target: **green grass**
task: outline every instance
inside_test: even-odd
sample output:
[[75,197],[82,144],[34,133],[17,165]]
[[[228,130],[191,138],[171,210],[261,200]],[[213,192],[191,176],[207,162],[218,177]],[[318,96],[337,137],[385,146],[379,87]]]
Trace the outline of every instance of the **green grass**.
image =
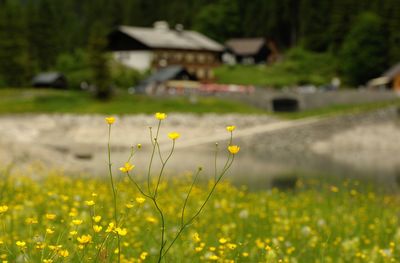
[[156,111],[206,113],[210,112],[221,113],[262,113],[263,111],[241,103],[209,97],[198,97],[196,103],[192,103],[188,97],[178,97],[158,98],[141,95],[131,95],[124,91],[120,91],[112,100],[106,101],[100,101],[96,100],[88,93],[78,91],[41,89],[13,89],[0,89],[0,114],[19,113],[89,113],[112,114],[152,113]]
[[[218,262],[297,262],[301,263],[318,262],[400,262],[399,195],[392,192],[386,193],[354,181],[346,181],[334,184],[313,181],[298,181],[296,188],[290,191],[270,190],[250,192],[244,187],[238,188],[224,182],[220,185],[198,220],[189,226],[172,248],[165,262],[209,262],[214,259]],[[28,262],[40,262],[44,259],[52,259],[56,262],[93,262],[98,253],[100,244],[104,243],[99,262],[117,262],[114,252],[117,245],[116,234],[108,235],[105,231],[113,218],[112,194],[107,180],[98,177],[88,178],[69,176],[53,171],[47,176],[46,171],[31,169],[32,174],[43,175],[39,180],[30,179],[30,174],[15,173],[5,178],[0,183],[2,197],[1,206],[7,205],[8,210],[0,213],[2,259],[11,262],[19,262],[18,258],[26,258]],[[149,199],[140,205],[135,199],[141,195],[125,176],[118,174],[118,210],[122,219],[122,227],[127,229],[127,236],[121,236],[121,252],[126,262],[144,262],[137,260],[147,252],[146,262],[155,262],[159,240],[160,220]],[[186,177],[163,182],[159,195],[167,220],[167,241],[169,243],[179,225],[180,208],[183,202],[182,193],[187,190],[191,180]],[[205,184],[196,184],[192,192],[186,215],[193,215],[210,187]],[[93,238],[90,243],[80,247],[78,237],[89,235]],[[100,232],[93,232],[93,224],[103,227]],[[92,221],[93,216],[102,216],[98,223]],[[95,206],[88,206],[86,200],[93,200]],[[16,241],[25,242],[24,246],[18,247]],[[61,251],[69,251],[65,259],[62,255]],[[78,226],[72,220],[83,220]],[[54,219],[49,219],[48,214],[56,215]],[[54,233],[45,233],[48,228]]]
[[334,116],[338,115],[351,114],[363,113],[390,107],[396,106],[400,106],[400,99],[394,99],[394,100],[378,102],[372,102],[357,104],[335,105],[330,106],[322,108],[306,110],[297,112],[283,113],[274,113],[275,116],[288,119],[299,119],[303,118],[320,116],[323,117]]
[[262,86],[279,87],[290,86],[298,84],[307,84],[322,85],[330,83],[331,79],[335,75],[336,67],[336,62],[334,57],[327,53],[313,53],[296,48],[288,52],[283,60],[272,65],[247,65],[225,66],[216,69],[215,74],[220,83],[237,84]]

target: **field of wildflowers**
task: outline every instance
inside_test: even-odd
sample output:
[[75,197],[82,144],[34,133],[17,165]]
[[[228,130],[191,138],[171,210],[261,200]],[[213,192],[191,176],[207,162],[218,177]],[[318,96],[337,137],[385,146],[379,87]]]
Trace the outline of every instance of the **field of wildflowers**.
[[[173,143],[169,156],[161,156],[157,140],[159,129],[151,133],[153,151],[149,167],[149,173],[140,177],[134,174],[134,154],[141,146],[132,147],[132,154],[127,161],[120,161],[120,174],[112,173],[110,157],[109,162],[109,178],[67,175],[59,171],[46,171],[34,166],[30,171],[19,172],[7,167],[1,170],[0,193],[0,262],[220,262],[396,262],[400,260],[400,231],[398,210],[400,199],[395,193],[377,191],[356,181],[348,181],[333,183],[323,183],[311,180],[298,180],[295,189],[288,191],[274,189],[252,192],[243,187],[232,186],[229,182],[229,174],[222,180],[240,147],[233,144],[232,137],[235,126],[228,126],[227,131],[232,135],[226,148],[226,165],[209,180],[197,180],[201,170],[167,179],[163,178],[162,170],[151,172],[151,163],[154,157],[160,157],[163,167],[173,153],[175,141],[179,139],[179,133],[173,131],[167,135]],[[162,113],[157,113],[158,127],[167,116]],[[115,119],[109,116],[106,120],[110,132]]]
[[[312,185],[299,182],[297,188],[287,193],[276,189],[259,192],[248,192],[245,187],[237,188],[225,181],[220,185],[199,219],[193,222],[182,234],[165,258],[165,262],[203,262],[207,261],[228,262],[399,262],[400,231],[398,215],[399,200],[397,196],[369,191],[354,182],[345,182],[340,185]],[[2,204],[0,208],[0,259],[4,262],[117,262],[117,236],[108,234],[118,230],[121,244],[121,262],[153,262],[157,260],[159,250],[158,241],[161,223],[150,201],[145,199],[130,183],[126,177],[116,183],[119,195],[120,229],[114,229],[112,193],[106,180],[90,178],[74,178],[55,171],[35,178],[16,173],[1,181]],[[164,208],[166,216],[166,237],[172,239],[180,225],[180,211],[191,174],[160,183],[159,194],[168,198],[160,199],[160,206]],[[192,188],[192,195],[187,213],[193,213],[195,205],[200,205],[213,184],[200,183]]]

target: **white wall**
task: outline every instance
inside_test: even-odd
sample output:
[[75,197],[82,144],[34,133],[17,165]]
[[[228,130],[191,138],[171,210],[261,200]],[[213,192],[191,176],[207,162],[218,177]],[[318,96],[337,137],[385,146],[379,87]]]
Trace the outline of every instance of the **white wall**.
[[112,52],[115,59],[121,63],[129,67],[136,69],[140,71],[144,71],[150,68],[152,60],[153,60],[153,52],[151,51],[114,51],[116,52]]

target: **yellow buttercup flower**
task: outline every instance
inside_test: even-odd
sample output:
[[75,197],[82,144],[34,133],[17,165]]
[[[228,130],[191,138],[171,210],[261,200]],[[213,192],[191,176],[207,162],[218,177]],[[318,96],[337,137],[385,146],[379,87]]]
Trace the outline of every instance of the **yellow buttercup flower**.
[[82,244],[87,244],[92,241],[92,239],[91,235],[82,235],[82,236],[77,238],[78,242]]
[[99,232],[102,230],[102,226],[96,225],[94,225],[93,228],[94,232],[98,233]]
[[126,228],[122,228],[122,229],[118,227],[115,229],[115,231],[116,233],[121,236],[125,236],[127,234],[127,230]]
[[235,155],[236,154],[240,151],[240,147],[236,145],[230,145],[229,147],[228,145],[228,150],[231,154]]
[[201,240],[199,235],[197,232],[193,234],[193,238],[195,242],[200,242]]
[[83,220],[75,219],[76,220],[72,220],[72,224],[74,225],[78,225],[82,224]]
[[0,207],[0,214],[2,213],[6,213],[4,212],[8,211],[8,206],[7,205],[3,205],[1,206]]
[[168,133],[168,137],[173,140],[175,140],[179,138],[180,136],[180,134],[176,132],[170,132],[172,133]]
[[22,241],[16,241],[16,245],[19,247],[25,247],[26,246],[26,242]]
[[145,260],[148,255],[148,253],[146,252],[142,252],[140,255],[140,259]]
[[35,218],[34,218],[28,217],[30,218],[26,218],[25,221],[26,224],[38,224],[38,220]]
[[106,123],[110,125],[114,123],[115,122],[115,118],[113,117],[106,117],[105,119]]
[[167,114],[158,112],[156,113],[155,114],[155,118],[158,120],[164,120],[167,116]]
[[52,220],[53,220],[57,217],[56,216],[55,214],[49,214],[49,213],[45,215],[47,219]]
[[59,253],[60,256],[64,257],[68,257],[69,255],[69,254],[68,250],[60,250]]
[[134,170],[135,165],[133,165],[128,162],[126,162],[123,167],[120,167],[119,170],[125,173],[126,173],[132,170],[133,168]]
[[231,126],[227,126],[226,129],[228,132],[233,132],[236,128],[237,127],[233,125]]
[[219,243],[224,244],[228,241],[226,238],[220,238],[219,241]]
[[89,206],[91,206],[95,205],[95,202],[92,200],[89,200],[85,201],[85,204]]
[[54,232],[54,230],[50,228],[47,228],[46,231],[47,234],[53,234]]
[[101,221],[102,217],[98,215],[99,216],[93,216],[92,218],[94,222],[99,223],[97,222]]
[[135,199],[137,203],[141,204],[145,202],[145,198],[141,197],[136,197],[136,199]]

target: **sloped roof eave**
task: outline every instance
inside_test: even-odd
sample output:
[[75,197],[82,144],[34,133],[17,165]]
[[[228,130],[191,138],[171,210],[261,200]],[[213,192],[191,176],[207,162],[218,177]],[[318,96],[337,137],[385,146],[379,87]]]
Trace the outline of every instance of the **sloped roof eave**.
[[[152,28],[145,28],[124,26],[120,26],[116,29],[121,32],[150,48],[157,49],[170,49],[185,50],[202,51],[223,52],[223,46],[205,36],[193,31],[183,31],[182,33],[177,33],[177,32],[173,30],[163,31],[158,31]],[[201,35],[200,40],[193,39],[193,34]],[[181,38],[178,36],[182,34]],[[205,44],[207,41],[210,43]],[[203,43],[199,42],[203,41]]]

